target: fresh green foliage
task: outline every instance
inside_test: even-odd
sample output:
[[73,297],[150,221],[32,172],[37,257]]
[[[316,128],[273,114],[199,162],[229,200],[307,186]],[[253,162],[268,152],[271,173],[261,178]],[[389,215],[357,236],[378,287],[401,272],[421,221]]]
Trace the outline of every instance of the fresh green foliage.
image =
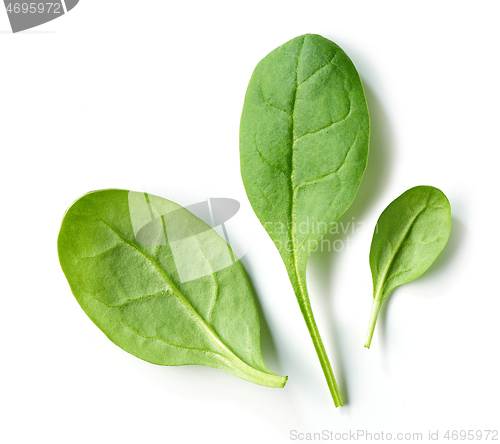
[[367,163],[369,139],[369,116],[361,82],[354,66],[345,53],[334,43],[318,35],[307,34],[293,39],[273,51],[259,62],[253,73],[246,93],[240,128],[240,149],[242,177],[248,197],[256,214],[280,252],[322,366],[336,406],[343,405],[329,361],[314,319],[306,287],[306,268],[309,257],[323,235],[347,209],[354,199]]
[[365,347],[369,348],[378,316],[382,305],[393,289],[401,285],[412,281],[424,273],[436,259],[447,243],[451,229],[451,211],[449,201],[442,191],[430,186],[417,186],[406,191],[391,203],[383,212],[378,220],[372,241],[370,253],[370,266],[372,274],[374,291],[374,298]]
[[264,364],[261,352],[259,319],[251,289],[240,262],[235,260],[230,248],[214,230],[187,210],[171,201],[156,196],[122,190],[104,190],[87,194],[73,204],[64,217],[58,240],[60,263],[76,299],[91,320],[117,345],[126,351],[146,361],[161,365],[199,364],[221,369],[248,381],[271,387],[283,387],[287,378],[274,374]]

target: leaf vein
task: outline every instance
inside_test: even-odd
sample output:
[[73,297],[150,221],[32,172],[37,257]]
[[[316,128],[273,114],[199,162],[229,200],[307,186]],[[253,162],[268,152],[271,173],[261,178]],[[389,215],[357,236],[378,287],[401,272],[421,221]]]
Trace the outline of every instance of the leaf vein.
[[335,121],[328,125],[324,127],[314,131],[306,133],[294,139],[293,140],[293,144],[294,143],[306,137],[325,131],[328,129],[345,121],[350,117],[352,110],[352,103],[350,99],[349,102],[349,110],[345,117],[339,120]]
[[[327,175],[334,174],[338,173],[338,172],[346,163],[346,162],[348,155],[352,148],[355,144],[357,140],[358,135],[356,135],[356,137],[353,143],[348,150],[345,157],[343,162],[342,163],[336,171]],[[335,203],[335,199],[333,199],[326,209],[321,215],[319,219],[320,220],[322,220],[327,212],[329,211],[334,204]],[[308,241],[311,236],[313,233],[312,229],[304,240],[299,246],[298,250],[300,250],[306,241]],[[324,179],[324,177],[319,179],[318,180]],[[316,181],[311,181],[311,183],[315,182]],[[298,192],[298,187],[296,189]]]
[[353,142],[348,149],[341,163],[335,170],[320,177],[309,181],[305,181],[297,185],[293,188],[295,192],[300,187],[312,184],[322,180],[330,176],[338,173],[338,172],[345,164],[348,156],[353,147],[356,143],[358,137],[358,133]]
[[75,254],[74,255],[79,259],[83,260],[87,259],[91,259],[96,258],[105,254],[113,250],[119,246],[123,245],[122,244],[121,241],[113,246],[99,253],[89,256],[79,256]]
[[418,260],[413,266],[406,270],[403,270],[395,274],[390,276],[385,282],[386,285],[391,279],[394,279],[402,274],[406,273],[414,269],[424,258],[423,258],[419,260]]
[[207,322],[211,323],[211,315],[218,297],[219,293],[219,285],[217,277],[211,262],[205,253],[202,247],[197,235],[195,234],[194,236],[201,252],[205,258],[212,272],[212,276],[214,283],[214,294],[211,301],[207,314],[206,318]]
[[286,176],[288,175],[283,170],[276,166],[272,163],[266,158],[258,147],[257,139],[257,135],[255,135],[255,146],[256,150],[259,155],[264,161],[267,164],[274,169]]
[[166,283],[168,288],[184,307],[195,323],[199,327],[206,332],[211,339],[223,350],[230,353],[235,358],[241,360],[237,355],[224,344],[213,329],[211,325],[207,323],[190,302],[175,285],[161,265],[155,259],[133,242],[129,241],[122,233],[108,223],[98,215],[101,222],[117,235],[125,243],[143,255],[150,263],[159,275]]
[[118,304],[109,304],[92,294],[87,291],[84,291],[96,300],[109,308],[119,308],[128,304],[139,301],[145,299],[149,299],[155,297],[160,296],[168,292],[162,291],[155,293],[147,295],[142,296],[137,298],[128,299]]
[[292,114],[274,105],[267,101],[264,95],[262,84],[259,83],[259,86],[262,98],[263,103],[270,107],[275,109],[283,113],[284,113],[291,118],[292,118]]
[[397,243],[395,247],[394,253],[383,271],[382,276],[380,280],[376,291],[376,295],[380,294],[380,292],[385,284],[387,275],[401,247],[405,241],[413,225],[419,216],[426,208],[425,205],[413,218],[407,226],[401,238]]
[[[306,36],[304,36],[301,47],[298,53],[297,58],[296,81],[296,85],[293,99],[292,118],[292,145],[291,168],[291,174],[290,181],[293,187],[295,168],[295,160],[294,162],[295,154],[294,148],[295,142],[294,143],[295,130],[295,113],[297,98],[297,94],[299,85],[298,78],[298,73],[300,62],[300,56],[304,47]],[[296,205],[296,194],[292,192],[292,200],[291,205],[292,209],[291,214],[292,227],[291,232],[294,266],[297,277],[299,276],[298,263],[298,251],[296,248],[295,223],[296,215],[295,217]],[[299,280],[299,285],[301,288],[302,293],[304,293],[300,282]]]
[[406,241],[402,244],[405,245],[425,245],[430,244],[435,242],[441,238],[441,236],[438,236],[438,237],[430,241],[422,242],[423,241],[414,242]]
[[163,338],[156,336],[150,336],[142,334],[138,331],[125,323],[121,322],[123,326],[131,330],[135,334],[140,337],[151,340],[156,340],[161,342],[169,346],[182,349],[196,351],[200,352],[204,354],[208,354],[216,356],[220,359],[227,362],[227,358],[220,354],[216,352],[209,350],[204,349],[197,347],[189,347],[176,344],[170,342]]
[[254,183],[256,187],[257,187],[269,204],[273,211],[276,215],[282,224],[286,227],[287,227],[288,231],[290,231],[288,227],[289,227],[288,224],[285,223],[278,212],[274,206],[271,201],[266,194],[255,181]]
[[334,55],[332,59],[320,67],[316,70],[310,75],[296,86],[300,86],[306,82],[326,67],[330,65],[337,66],[333,62],[336,57],[339,53],[339,51],[337,50]]

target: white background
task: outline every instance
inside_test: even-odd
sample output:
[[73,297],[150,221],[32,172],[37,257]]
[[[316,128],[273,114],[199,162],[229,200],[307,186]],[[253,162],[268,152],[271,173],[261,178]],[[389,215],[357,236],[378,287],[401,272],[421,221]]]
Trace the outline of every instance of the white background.
[[[499,429],[499,339],[500,333],[498,191],[500,99],[499,2],[308,1],[202,1],[176,2],[116,0],[84,0],[63,18],[21,34],[11,35],[6,13],[0,9],[0,106],[2,275],[0,337],[2,343],[0,441],[7,443],[283,443],[290,442],[291,430],[302,433],[323,431],[422,432],[425,441],[429,430]],[[248,250],[242,261],[253,283],[262,311],[264,359],[272,370],[290,377],[285,389],[271,389],[251,384],[221,371],[203,367],[159,367],[142,361],[114,346],[86,316],[73,297],[57,260],[56,239],[65,208],[87,191],[111,187],[151,192],[187,205],[212,196],[239,199],[243,208],[231,222],[233,237]],[[277,46],[303,33],[318,33],[338,43],[352,59],[364,83],[372,122],[371,150],[368,167],[355,202],[340,221],[366,224],[340,252],[313,253],[309,264],[308,279],[314,311],[346,404],[335,410],[280,257],[250,207],[239,174],[238,127],[246,85],[257,62]],[[452,205],[453,227],[449,243],[432,268],[421,278],[394,291],[381,315],[370,351],[363,347],[372,298],[368,255],[373,227],[382,210],[403,191],[418,184],[434,185],[445,191]]]

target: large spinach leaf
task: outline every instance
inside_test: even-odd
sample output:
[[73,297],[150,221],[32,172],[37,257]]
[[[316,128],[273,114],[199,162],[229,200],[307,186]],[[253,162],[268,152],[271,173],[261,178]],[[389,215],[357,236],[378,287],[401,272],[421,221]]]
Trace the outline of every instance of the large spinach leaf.
[[60,262],[75,297],[88,316],[113,342],[126,351],[144,360],[161,365],[200,364],[224,370],[248,381],[271,387],[283,387],[287,379],[270,371],[263,362],[260,346],[260,330],[258,314],[250,287],[240,262],[235,260],[230,248],[212,228],[182,207],[168,200],[152,195],[121,190],[105,190],[87,194],[73,204],[64,217],[58,240]]
[[382,305],[393,289],[401,285],[412,281],[424,273],[436,259],[447,243],[451,229],[451,210],[449,202],[443,192],[436,188],[429,186],[417,186],[406,191],[392,202],[382,213],[377,223],[372,240],[370,255],[370,266],[372,274],[374,291],[374,298],[365,345],[369,349],[379,313]]
[[348,208],[354,199],[367,163],[369,139],[369,117],[362,85],[355,67],[343,50],[334,43],[318,35],[304,35],[293,39],[271,52],[255,68],[247,89],[240,125],[240,144],[241,172],[247,194],[254,211],[279,250],[318,355],[336,406],[342,405],[341,397],[311,309],[306,283],[306,267],[311,251],[315,249],[322,236]]

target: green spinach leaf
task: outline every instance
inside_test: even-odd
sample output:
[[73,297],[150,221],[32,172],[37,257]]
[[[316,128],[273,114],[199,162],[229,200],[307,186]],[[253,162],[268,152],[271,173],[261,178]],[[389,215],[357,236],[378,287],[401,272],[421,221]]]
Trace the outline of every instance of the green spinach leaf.
[[221,369],[248,381],[271,387],[283,387],[287,378],[275,374],[266,367],[261,354],[259,317],[248,281],[240,262],[235,260],[230,247],[210,226],[179,205],[154,195],[123,190],[104,190],[87,194],[73,204],[64,217],[58,239],[58,250],[61,265],[73,293],[81,307],[94,323],[119,347],[141,359],[158,365],[176,365],[197,364]]
[[249,200],[256,214],[281,254],[297,299],[315,347],[336,406],[342,405],[342,400],[314,318],[306,286],[306,266],[311,252],[316,248],[319,241],[351,204],[357,191],[367,163],[369,139],[369,116],[362,85],[355,67],[343,50],[334,43],[318,35],[307,34],[293,39],[274,50],[257,64],[250,81],[245,98],[240,127],[240,152],[242,177]]
[[393,289],[403,284],[410,282],[423,274],[432,264],[446,245],[451,231],[451,210],[449,201],[442,191],[430,186],[417,186],[406,191],[392,202],[382,213],[377,223],[372,240],[370,254],[370,266],[372,274],[374,291],[374,298],[365,345],[369,349],[380,310],[382,305]]

